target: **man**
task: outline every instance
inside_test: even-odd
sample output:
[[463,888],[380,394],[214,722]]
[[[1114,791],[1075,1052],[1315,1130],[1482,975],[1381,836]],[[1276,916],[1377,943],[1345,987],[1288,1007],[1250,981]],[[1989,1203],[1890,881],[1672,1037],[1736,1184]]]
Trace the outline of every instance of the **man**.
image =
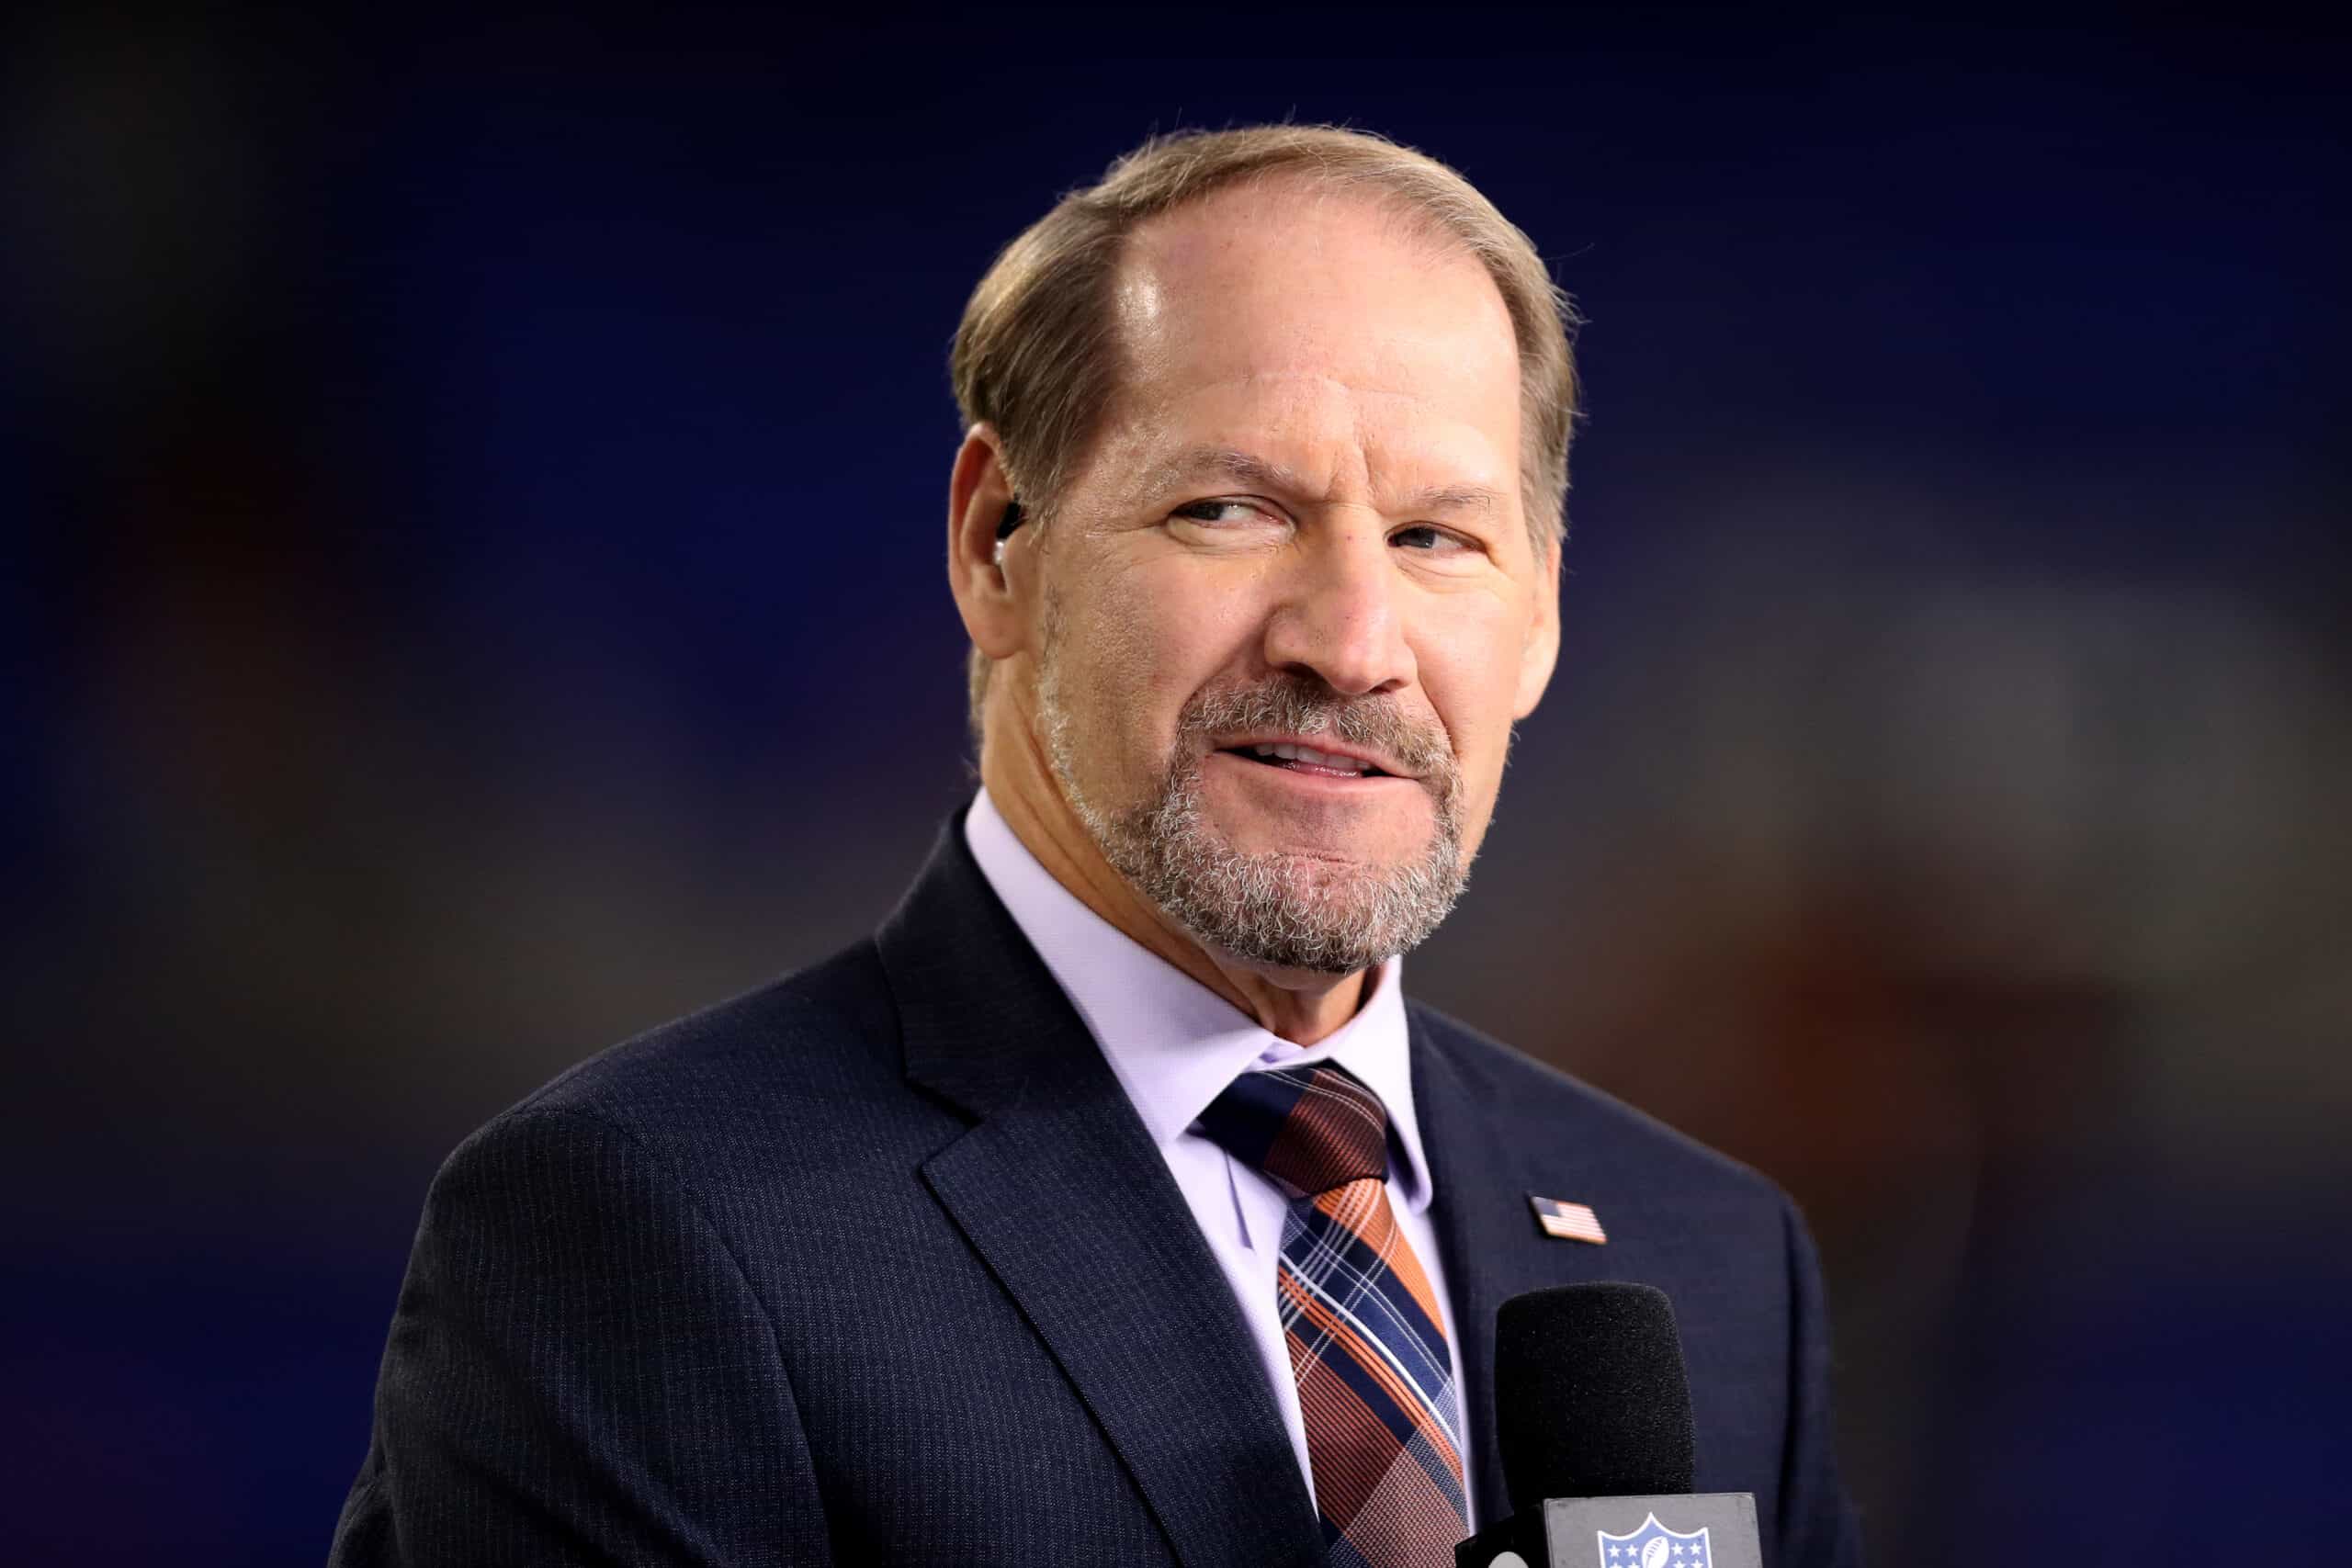
[[[968,634],[983,787],[878,936],[826,963],[594,1058],[496,1120],[460,1148],[435,1183],[386,1352],[373,1442],[337,1532],[337,1562],[1441,1563],[1468,1528],[1507,1512],[1493,1429],[1492,1314],[1506,1295],[1573,1280],[1642,1279],[1677,1301],[1697,1407],[1701,1489],[1754,1491],[1770,1561],[1795,1566],[1854,1562],[1856,1535],[1830,1457],[1820,1286],[1798,1217],[1768,1182],[1401,997],[1401,959],[1450,908],[1492,814],[1513,724],[1536,706],[1556,654],[1560,518],[1574,389],[1564,303],[1529,243],[1455,174],[1356,132],[1278,126],[1151,142],[1013,242],[974,293],[954,354],[967,431],[949,484],[949,576]],[[1530,1198],[1589,1204],[1605,1225],[1577,1240],[1546,1235]]]

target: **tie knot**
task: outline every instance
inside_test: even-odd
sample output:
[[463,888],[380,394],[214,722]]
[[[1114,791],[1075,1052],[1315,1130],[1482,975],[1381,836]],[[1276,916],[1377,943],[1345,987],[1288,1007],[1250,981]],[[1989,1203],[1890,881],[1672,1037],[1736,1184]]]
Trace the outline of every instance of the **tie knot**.
[[1298,1196],[1312,1196],[1363,1179],[1385,1179],[1387,1173],[1386,1117],[1379,1097],[1343,1068],[1327,1065],[1242,1074],[1204,1111],[1196,1126],[1203,1134]]

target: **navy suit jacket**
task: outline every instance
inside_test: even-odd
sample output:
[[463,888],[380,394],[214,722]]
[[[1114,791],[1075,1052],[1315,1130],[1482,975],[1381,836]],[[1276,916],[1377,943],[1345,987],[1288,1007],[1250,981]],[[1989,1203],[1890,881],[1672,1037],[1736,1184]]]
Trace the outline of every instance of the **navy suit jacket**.
[[[826,963],[619,1046],[566,1073],[467,1140],[433,1183],[381,1365],[372,1440],[334,1536],[334,1563],[1183,1563],[1188,1568],[1261,1568],[1321,1561],[1316,1513],[1238,1308],[1165,1164],[1085,1027],[989,886],[953,823],[911,891],[876,935]],[[1701,1491],[1753,1491],[1769,1562],[1801,1568],[1857,1562],[1857,1532],[1832,1461],[1821,1289],[1811,1247],[1791,1202],[1761,1177],[1432,1011],[1409,1009],[1415,1093],[1436,1190],[1431,1213],[1453,1302],[1480,1519],[1507,1513],[1495,1435],[1491,1337],[1498,1303],[1529,1288],[1601,1279],[1654,1282],[1675,1301],[1691,1381]],[[1600,1247],[1542,1235],[1530,1193],[1593,1204],[1611,1237]]]

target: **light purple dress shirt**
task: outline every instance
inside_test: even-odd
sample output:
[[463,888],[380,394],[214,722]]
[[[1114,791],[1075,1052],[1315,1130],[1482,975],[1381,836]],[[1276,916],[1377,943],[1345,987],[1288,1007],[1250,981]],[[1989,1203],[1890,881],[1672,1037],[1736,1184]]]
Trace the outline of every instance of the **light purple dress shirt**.
[[[982,788],[966,818],[967,840],[985,876],[1087,1025],[1159,1149],[1235,1293],[1311,1494],[1312,1473],[1298,1396],[1278,1314],[1276,1274],[1286,1199],[1268,1179],[1190,1128],[1233,1077],[1247,1070],[1335,1061],[1376,1092],[1387,1111],[1398,1157],[1386,1185],[1392,1208],[1442,1305],[1449,1344],[1459,1347],[1442,1267],[1428,1212],[1433,1192],[1414,1109],[1399,959],[1387,960],[1370,978],[1371,993],[1347,1024],[1309,1049],[1281,1039],[1099,917],[1053,877],[1014,834]],[[1455,1430],[1461,1432],[1457,1350]]]

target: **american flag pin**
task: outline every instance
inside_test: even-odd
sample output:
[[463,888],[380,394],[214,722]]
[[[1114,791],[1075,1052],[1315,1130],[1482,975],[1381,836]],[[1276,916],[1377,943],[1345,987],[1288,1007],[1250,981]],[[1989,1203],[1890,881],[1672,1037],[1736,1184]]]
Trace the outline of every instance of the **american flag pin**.
[[1544,1234],[1555,1238],[1575,1240],[1595,1245],[1606,1244],[1607,1236],[1593,1209],[1589,1206],[1529,1194],[1531,1205]]

